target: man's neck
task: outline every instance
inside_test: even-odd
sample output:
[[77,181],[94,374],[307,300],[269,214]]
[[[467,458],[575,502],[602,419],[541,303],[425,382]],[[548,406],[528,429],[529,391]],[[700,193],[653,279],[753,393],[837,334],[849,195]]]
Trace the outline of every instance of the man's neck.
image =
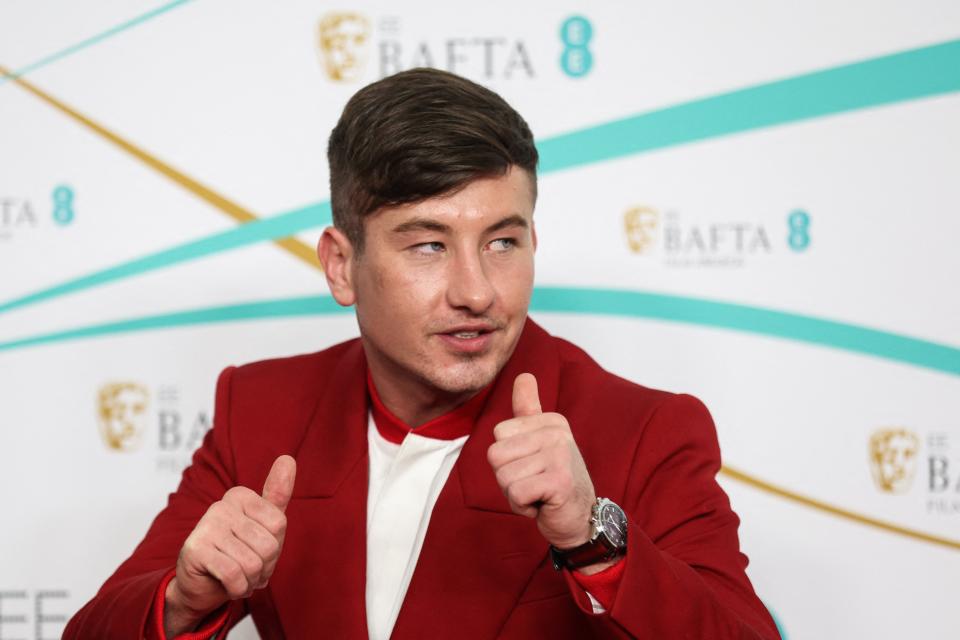
[[373,383],[381,401],[387,409],[411,428],[415,428],[449,412],[463,404],[478,392],[474,391],[459,393],[450,393],[430,387],[420,380],[401,375],[393,375],[387,366],[372,362],[368,358],[368,365]]

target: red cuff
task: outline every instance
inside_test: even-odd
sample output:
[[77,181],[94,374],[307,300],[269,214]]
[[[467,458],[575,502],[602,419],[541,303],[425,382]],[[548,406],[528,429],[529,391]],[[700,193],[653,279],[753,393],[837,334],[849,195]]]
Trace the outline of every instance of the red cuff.
[[594,574],[589,575],[574,571],[570,572],[579,586],[591,595],[609,612],[612,608],[626,565],[621,556],[614,565]]
[[[152,625],[148,622],[146,635],[147,640],[167,640],[164,628],[165,593],[168,585],[176,574],[175,569],[171,569],[163,578],[156,593],[153,608],[153,618]],[[227,621],[229,609],[224,606],[222,612],[199,629],[195,631],[178,635],[174,640],[208,640],[221,630]]]

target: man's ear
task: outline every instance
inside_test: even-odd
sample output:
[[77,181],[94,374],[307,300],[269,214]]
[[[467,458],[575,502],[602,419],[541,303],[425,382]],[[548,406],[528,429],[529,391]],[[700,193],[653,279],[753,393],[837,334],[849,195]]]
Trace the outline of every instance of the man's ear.
[[356,300],[356,295],[352,279],[351,265],[354,253],[354,248],[348,238],[337,228],[331,226],[324,229],[317,246],[317,254],[324,271],[328,285],[332,295],[341,306],[352,306]]

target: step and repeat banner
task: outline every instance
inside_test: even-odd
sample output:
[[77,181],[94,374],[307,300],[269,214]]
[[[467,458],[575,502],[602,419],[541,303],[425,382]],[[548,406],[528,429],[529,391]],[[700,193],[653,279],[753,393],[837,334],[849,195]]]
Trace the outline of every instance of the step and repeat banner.
[[[956,600],[960,561],[960,149],[960,4],[948,0],[911,2],[538,2],[435,3],[199,0],[45,1],[0,3],[0,638],[58,638],[65,623],[131,551],[174,487],[211,422],[215,379],[225,365],[322,349],[358,333],[352,313],[332,305],[312,250],[329,214],[325,142],[346,100],[365,83],[417,65],[451,70],[497,90],[528,119],[543,154],[536,219],[540,242],[531,315],[554,333],[582,345],[608,369],[644,385],[697,394],[715,415],[725,463],[720,479],[742,519],[741,539],[755,587],[788,638],[960,638]],[[248,620],[233,636],[257,638]]]

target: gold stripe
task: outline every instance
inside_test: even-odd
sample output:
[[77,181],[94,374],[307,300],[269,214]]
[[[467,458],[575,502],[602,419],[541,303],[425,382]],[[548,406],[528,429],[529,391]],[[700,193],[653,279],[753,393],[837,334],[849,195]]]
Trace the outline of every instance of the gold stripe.
[[960,550],[960,542],[914,530],[846,510],[806,496],[801,495],[759,479],[737,469],[725,465],[720,469],[721,474],[765,492],[835,516],[892,533],[922,541],[943,546],[955,550]]
[[[260,219],[256,215],[171,166],[72,108],[23,79],[13,75],[0,64],[0,74],[8,78],[50,105],[86,127],[133,156],[148,166],[208,203],[241,224]],[[312,248],[293,237],[286,237],[272,241],[299,259],[316,268],[320,268],[319,262]]]

